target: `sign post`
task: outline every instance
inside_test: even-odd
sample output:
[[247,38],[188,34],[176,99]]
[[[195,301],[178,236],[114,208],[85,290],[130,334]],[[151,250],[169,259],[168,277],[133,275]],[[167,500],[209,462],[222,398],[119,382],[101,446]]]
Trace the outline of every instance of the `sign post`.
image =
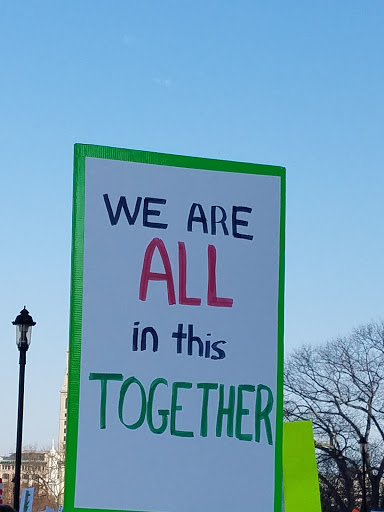
[[282,409],[285,170],[277,167],[76,144],[75,157],[70,356],[65,511],[108,510],[187,512],[280,511],[281,507],[282,459]]

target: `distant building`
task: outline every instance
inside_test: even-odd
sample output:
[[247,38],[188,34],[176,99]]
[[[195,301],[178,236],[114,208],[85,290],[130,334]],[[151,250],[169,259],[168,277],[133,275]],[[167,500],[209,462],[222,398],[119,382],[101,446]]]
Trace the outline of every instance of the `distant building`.
[[[21,488],[34,487],[37,496],[52,496],[58,505],[63,503],[63,483],[60,478],[61,469],[63,462],[58,452],[55,449],[53,441],[51,450],[25,450],[22,452],[21,471]],[[2,478],[4,488],[13,488],[12,484],[15,474],[15,453],[7,457],[0,457],[0,478]]]
[[59,423],[59,429],[58,450],[59,456],[62,463],[59,468],[59,475],[60,487],[62,490],[62,494],[64,494],[65,468],[65,451],[66,445],[67,423],[67,407],[68,385],[68,358],[69,352],[67,349],[66,358],[66,368],[65,372],[63,385],[60,391],[60,400]]
[[66,365],[66,369],[64,378],[64,382],[60,392],[60,402],[59,425],[59,438],[58,449],[60,453],[65,453],[66,440],[67,424],[67,406],[68,384],[68,356],[69,352],[67,349]]

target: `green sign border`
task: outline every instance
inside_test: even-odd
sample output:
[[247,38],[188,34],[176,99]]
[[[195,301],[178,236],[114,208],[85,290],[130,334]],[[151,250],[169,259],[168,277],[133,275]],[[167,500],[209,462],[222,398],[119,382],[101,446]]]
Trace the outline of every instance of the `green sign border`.
[[[85,182],[85,158],[90,157],[122,161],[127,161],[176,167],[275,176],[281,178],[280,213],[280,245],[279,268],[278,317],[278,354],[275,441],[275,473],[274,512],[281,512],[282,496],[282,442],[283,420],[283,363],[284,351],[283,342],[284,320],[285,237],[285,171],[283,167],[167,154],[83,144],[74,144],[74,174],[71,279],[70,332],[69,366],[68,375],[68,393],[65,484],[65,512],[103,512],[104,509],[74,508],[75,494],[80,383],[82,318],[84,236]],[[257,496],[255,496],[255,509],[257,509]]]

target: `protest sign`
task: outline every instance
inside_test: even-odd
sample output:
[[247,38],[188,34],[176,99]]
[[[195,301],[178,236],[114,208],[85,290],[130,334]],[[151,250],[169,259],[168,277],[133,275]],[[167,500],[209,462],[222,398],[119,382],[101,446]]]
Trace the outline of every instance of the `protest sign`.
[[293,422],[284,423],[283,460],[283,471],[285,512],[321,512],[321,508],[318,475],[312,426],[312,421],[297,421]]
[[30,488],[24,488],[22,491],[20,504],[19,508],[19,512],[32,512],[33,499],[34,495],[34,488],[32,487]]
[[70,357],[65,510],[109,510],[189,512],[231,512],[251,509],[277,512],[281,506],[284,232],[285,170],[279,167],[195,158],[76,144],[75,158]]

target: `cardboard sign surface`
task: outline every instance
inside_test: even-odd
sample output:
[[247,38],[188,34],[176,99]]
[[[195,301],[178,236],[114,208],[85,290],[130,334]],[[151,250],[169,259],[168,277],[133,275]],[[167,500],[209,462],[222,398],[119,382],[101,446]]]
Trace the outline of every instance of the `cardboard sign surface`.
[[285,512],[321,512],[321,508],[318,475],[312,426],[312,422],[308,421],[297,421],[293,422],[284,423],[283,462],[284,495],[285,507]]

